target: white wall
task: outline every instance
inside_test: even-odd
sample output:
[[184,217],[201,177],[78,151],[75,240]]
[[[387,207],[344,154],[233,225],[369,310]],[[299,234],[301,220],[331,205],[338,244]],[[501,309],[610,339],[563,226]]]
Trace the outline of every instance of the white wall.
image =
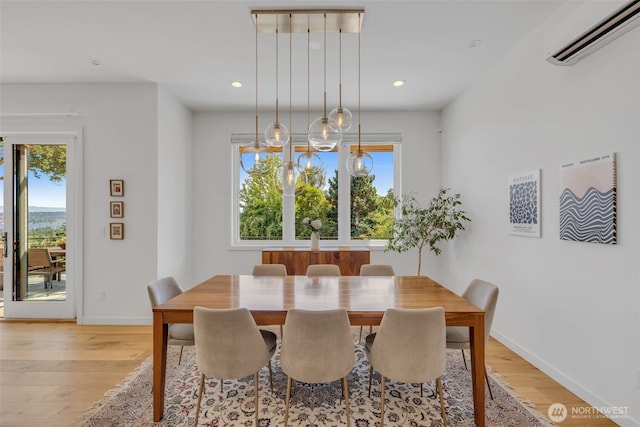
[[[0,87],[2,113],[42,113],[77,112],[80,116],[69,118],[3,118],[2,127],[23,130],[50,128],[63,129],[67,126],[83,127],[84,159],[84,187],[83,202],[84,218],[83,264],[84,276],[77,285],[83,287],[82,316],[77,320],[81,323],[132,324],[148,322],[151,314],[145,285],[157,276],[157,186],[158,178],[157,131],[157,90],[155,84],[5,84]],[[116,199],[109,196],[109,179],[125,179],[125,219],[125,240],[113,241],[109,239],[109,201]],[[98,295],[100,291],[105,291],[105,301],[99,301]]]
[[[638,387],[640,363],[640,308],[638,262],[640,251],[639,195],[640,145],[640,29],[636,29],[573,67],[557,67],[544,61],[545,36],[556,20],[563,21],[560,14],[534,33],[481,80],[473,85],[443,112],[442,183],[461,191],[472,220],[470,229],[443,254],[444,281],[460,293],[473,277],[479,277],[496,283],[501,291],[494,323],[494,336],[591,404],[600,407],[628,407],[628,418],[614,420],[623,425],[637,425],[640,418],[640,391]],[[564,162],[583,159],[616,151],[618,158],[618,244],[614,246],[563,241],[558,239],[559,167]],[[508,204],[507,177],[538,168],[542,170],[541,203],[542,239],[508,236]]]
[[174,276],[179,283],[187,284],[192,282],[192,270],[191,266],[192,254],[191,248],[192,230],[192,208],[191,169],[192,157],[191,112],[166,90],[160,87],[158,91],[158,187],[157,226],[157,277]]
[[[193,191],[194,221],[193,225],[194,285],[214,274],[248,274],[253,265],[261,262],[261,251],[230,250],[230,233],[229,229],[231,210],[229,205],[231,198],[231,153],[230,134],[235,133],[249,133],[254,131],[255,113],[194,113],[193,180]],[[440,154],[439,113],[429,112],[394,112],[390,113],[363,113],[362,132],[402,132],[404,140],[402,147],[402,192],[415,191],[421,200],[427,200],[437,193],[440,183]],[[371,263],[392,263],[399,274],[416,274],[417,256],[414,251],[402,254],[385,253],[381,250],[371,252]],[[424,274],[438,276],[438,264],[433,255],[425,257]],[[294,115],[294,123],[306,124],[306,113]],[[261,117],[262,126],[267,126],[267,118]],[[294,132],[304,132],[304,129],[295,127]]]

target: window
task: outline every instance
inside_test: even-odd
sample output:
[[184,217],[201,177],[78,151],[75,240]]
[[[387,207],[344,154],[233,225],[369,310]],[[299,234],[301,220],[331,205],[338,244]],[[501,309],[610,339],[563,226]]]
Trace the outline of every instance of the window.
[[[305,245],[311,234],[311,228],[303,223],[303,218],[320,219],[323,225],[319,232],[321,241],[331,241],[330,245],[383,246],[390,235],[393,222],[393,195],[399,193],[398,178],[400,134],[387,134],[363,135],[363,147],[373,158],[373,174],[366,177],[350,177],[345,166],[350,151],[357,149],[357,136],[346,133],[342,145],[331,152],[314,152],[319,157],[312,162],[315,173],[307,175],[307,182],[299,181],[298,190],[293,197],[282,196],[274,177],[275,171],[289,155],[289,146],[271,151],[268,161],[268,172],[265,176],[255,177],[250,176],[240,168],[240,147],[254,138],[250,135],[234,134],[232,138],[233,148],[233,187],[231,203],[233,207],[232,244],[236,247],[260,247],[266,244]],[[294,134],[294,162],[307,149],[305,135]],[[243,161],[252,161],[243,157]]]

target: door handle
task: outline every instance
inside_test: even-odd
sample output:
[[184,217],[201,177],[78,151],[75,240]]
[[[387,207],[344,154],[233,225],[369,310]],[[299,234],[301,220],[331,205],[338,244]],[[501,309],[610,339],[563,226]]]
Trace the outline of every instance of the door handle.
[[7,252],[8,252],[7,247],[8,233],[6,232],[4,232],[2,237],[3,243],[3,255],[6,259],[8,255]]

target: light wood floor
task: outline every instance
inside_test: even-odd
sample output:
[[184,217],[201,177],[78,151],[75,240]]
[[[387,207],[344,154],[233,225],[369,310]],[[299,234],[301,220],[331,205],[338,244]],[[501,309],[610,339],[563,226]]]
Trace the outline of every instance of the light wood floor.
[[[136,367],[152,353],[151,326],[80,326],[70,322],[15,322],[0,320],[0,426],[5,427],[48,426],[68,426],[106,392],[120,382]],[[523,397],[533,402],[541,413],[545,413],[550,404],[557,402],[565,404],[567,408],[589,406],[494,339],[490,340],[487,350],[487,363],[509,383]],[[609,419],[590,419],[588,426],[615,426]],[[585,419],[573,420],[570,415],[560,426],[585,426]]]

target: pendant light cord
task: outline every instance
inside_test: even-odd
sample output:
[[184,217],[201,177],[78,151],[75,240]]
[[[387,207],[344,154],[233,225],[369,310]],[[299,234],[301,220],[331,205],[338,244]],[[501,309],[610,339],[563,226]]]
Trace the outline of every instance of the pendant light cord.
[[[307,15],[307,23],[308,21],[307,30],[307,132],[310,126],[310,46],[309,48],[310,42],[310,25],[309,18]],[[310,157],[311,149],[310,143],[307,137],[307,157]]]
[[255,23],[256,27],[255,38],[255,83],[255,133],[256,133],[255,138],[255,143],[257,148],[259,146],[258,131],[259,127],[258,118],[258,15],[256,12],[255,17]]
[[323,32],[324,36],[324,56],[323,60],[324,64],[324,115],[323,117],[327,118],[326,99],[326,76],[327,72],[326,61],[326,30],[327,16],[325,12],[324,17],[324,28]]
[[361,152],[361,15],[362,14],[358,13],[359,28],[358,35],[358,151]]
[[293,30],[292,23],[292,15],[290,12],[289,17],[289,55],[289,81],[290,85],[289,90],[289,116],[290,138],[290,144],[289,163],[292,163],[289,165],[291,168],[293,161],[293,155],[294,145],[293,136],[292,113],[292,34]]
[[339,107],[342,108],[342,28],[340,28],[339,33]]
[[276,15],[276,27],[275,31],[276,39],[276,118],[275,123],[279,125],[279,67],[279,41],[278,34],[279,36],[278,21],[278,15]]

